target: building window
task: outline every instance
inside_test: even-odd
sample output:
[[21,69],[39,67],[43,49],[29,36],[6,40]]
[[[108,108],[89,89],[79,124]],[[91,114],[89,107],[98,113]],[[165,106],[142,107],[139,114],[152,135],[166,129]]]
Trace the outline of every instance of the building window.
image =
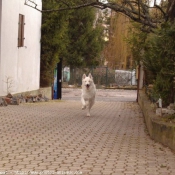
[[18,31],[18,47],[23,47],[24,45],[24,38],[25,40],[24,35],[24,30],[25,20],[25,16],[20,14],[19,15]]

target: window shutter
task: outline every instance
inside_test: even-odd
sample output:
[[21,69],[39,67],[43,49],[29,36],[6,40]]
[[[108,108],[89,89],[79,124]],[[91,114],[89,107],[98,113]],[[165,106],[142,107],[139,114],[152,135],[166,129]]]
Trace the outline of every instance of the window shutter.
[[22,29],[21,34],[21,45],[24,46],[24,38],[25,40],[24,36],[24,32],[25,18],[23,14],[22,16],[22,20],[21,31]]
[[23,47],[24,45],[24,38],[25,40],[24,35],[24,30],[25,20],[25,16],[20,14],[19,15],[18,31],[18,47]]

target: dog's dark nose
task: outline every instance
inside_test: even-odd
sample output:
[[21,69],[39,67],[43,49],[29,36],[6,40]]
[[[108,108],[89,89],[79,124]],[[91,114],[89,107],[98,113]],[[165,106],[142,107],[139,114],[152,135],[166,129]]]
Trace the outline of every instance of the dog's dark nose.
[[89,86],[91,85],[87,84],[86,87],[89,88]]

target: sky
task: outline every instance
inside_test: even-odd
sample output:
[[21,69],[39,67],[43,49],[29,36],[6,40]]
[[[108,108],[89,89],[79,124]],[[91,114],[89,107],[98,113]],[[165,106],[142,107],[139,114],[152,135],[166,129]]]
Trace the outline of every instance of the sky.
[[104,3],[108,3],[108,1],[106,0],[99,0]]

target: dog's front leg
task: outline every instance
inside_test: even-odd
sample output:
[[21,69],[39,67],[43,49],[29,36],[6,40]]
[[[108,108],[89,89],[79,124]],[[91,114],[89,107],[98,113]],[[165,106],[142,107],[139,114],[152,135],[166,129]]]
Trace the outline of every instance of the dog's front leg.
[[87,117],[90,117],[90,109],[88,107]]
[[95,102],[95,98],[94,98],[90,100],[89,103],[89,111],[91,109]]
[[87,117],[90,117],[90,109],[88,105]]
[[84,96],[81,96],[82,108],[82,110],[86,109],[86,103],[83,97]]
[[95,98],[91,100],[90,99],[88,105],[88,109],[87,116],[90,116],[90,111],[95,102]]
[[87,116],[90,117],[90,111],[91,107],[90,100],[88,102],[87,108],[88,106],[88,109]]

